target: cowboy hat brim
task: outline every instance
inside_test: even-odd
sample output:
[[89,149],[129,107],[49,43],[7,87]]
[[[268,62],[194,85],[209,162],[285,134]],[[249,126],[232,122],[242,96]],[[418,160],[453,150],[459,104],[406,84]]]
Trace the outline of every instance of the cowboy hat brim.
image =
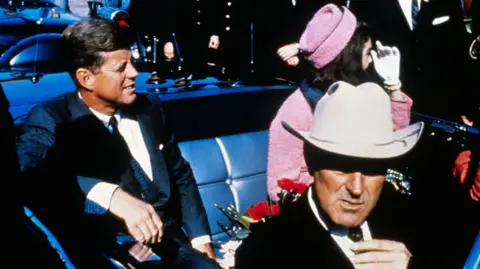
[[293,135],[303,140],[308,142],[318,148],[326,151],[342,155],[362,158],[385,159],[397,157],[405,154],[413,148],[420,139],[424,126],[424,122],[418,122],[393,132],[393,139],[390,143],[378,144],[371,144],[367,145],[338,143],[333,141],[320,140],[315,138],[310,135],[311,132],[303,131],[298,131],[296,130],[286,122],[282,121],[282,126]]

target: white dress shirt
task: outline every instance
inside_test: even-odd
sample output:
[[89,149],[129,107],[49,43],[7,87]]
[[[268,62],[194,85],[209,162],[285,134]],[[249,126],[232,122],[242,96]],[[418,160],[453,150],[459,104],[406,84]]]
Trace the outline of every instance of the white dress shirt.
[[[150,180],[153,180],[153,175],[150,157],[139,125],[137,120],[125,117],[124,117],[117,111],[113,116],[115,117],[118,123],[118,130],[126,142],[129,149],[133,157],[135,158]],[[115,190],[119,187],[118,185],[102,181],[103,180],[88,178],[79,178],[78,182],[82,190],[86,195],[85,212],[91,214],[103,214],[107,212],[110,206],[111,199]],[[211,239],[209,235],[205,235],[192,239],[192,246],[199,246],[211,242]],[[103,114],[90,108],[89,109],[94,115],[101,120],[105,127],[108,128],[111,116]]]
[[[408,24],[409,25],[411,30],[413,30],[412,19],[412,0],[398,0],[400,5]],[[420,11],[421,9],[421,0],[417,0],[418,2],[418,7]]]
[[[356,254],[349,248],[355,243],[350,239],[348,237],[348,228],[342,228],[328,229],[324,221],[320,215],[318,209],[313,200],[312,195],[312,188],[308,188],[308,201],[311,208],[313,212],[317,219],[324,228],[329,231],[331,236],[341,249],[348,258],[349,258]],[[365,220],[360,226],[362,230],[364,240],[372,240],[372,238],[368,225]]]

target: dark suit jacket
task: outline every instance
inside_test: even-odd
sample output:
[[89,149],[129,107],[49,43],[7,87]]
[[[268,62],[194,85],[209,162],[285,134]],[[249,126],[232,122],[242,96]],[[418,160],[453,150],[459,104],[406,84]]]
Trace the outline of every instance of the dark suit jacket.
[[[257,224],[253,226],[252,233],[242,244],[236,252],[236,268],[298,268],[353,269],[353,266],[334,240],[318,221],[314,215],[308,203],[306,194],[292,205],[282,209],[278,215],[264,224]],[[376,207],[367,219],[370,230],[373,238],[393,240],[403,242],[415,257],[418,252],[414,243],[415,233],[407,210],[409,202],[393,190],[390,185],[385,185],[384,190]],[[412,258],[412,267],[414,262]]]
[[[104,216],[88,215],[84,213],[85,197],[77,183],[77,177],[97,178],[107,182],[118,184],[126,191],[135,196],[140,197],[139,185],[135,182],[129,182],[123,175],[129,164],[129,157],[119,150],[121,147],[113,142],[110,134],[101,121],[93,115],[85,104],[79,99],[77,91],[59,96],[55,99],[37,106],[30,111],[17,145],[21,169],[26,179],[32,184],[31,203],[35,209],[53,229],[59,232],[71,233],[73,228],[79,228],[78,233],[86,229],[85,225],[95,225],[100,234],[109,231],[98,228],[106,223]],[[192,171],[187,161],[182,157],[171,130],[167,123],[158,97],[139,95],[135,103],[121,111],[128,115],[137,118],[150,156],[154,182],[160,192],[159,209],[164,221],[171,219],[184,226],[189,239],[210,234],[207,218]]]
[[[359,20],[365,21],[371,26],[374,38],[387,45],[398,47],[401,53],[401,77],[405,91],[414,101],[413,110],[423,113],[432,113],[438,116],[452,116],[458,120],[460,105],[466,86],[465,82],[469,75],[465,74],[467,68],[466,63],[468,56],[468,37],[462,21],[463,17],[460,2],[453,0],[431,0],[427,2],[422,2],[420,11],[417,20],[417,25],[413,32],[410,28],[399,4],[398,0],[371,0],[367,1],[351,0],[350,8]],[[448,15],[450,20],[433,26],[433,19]]]

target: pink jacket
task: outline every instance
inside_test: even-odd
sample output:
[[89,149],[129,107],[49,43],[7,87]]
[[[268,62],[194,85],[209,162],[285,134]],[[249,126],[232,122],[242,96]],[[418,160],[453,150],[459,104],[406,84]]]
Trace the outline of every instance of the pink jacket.
[[[293,94],[288,97],[279,110],[269,129],[269,144],[268,155],[267,178],[267,188],[270,198],[274,201],[278,201],[277,194],[281,191],[276,182],[282,178],[289,178],[307,184],[312,184],[313,178],[308,172],[303,155],[303,142],[286,131],[281,125],[281,121],[286,121],[294,128],[301,131],[310,131],[313,117],[310,107],[299,88]],[[413,102],[408,96],[402,93],[404,101],[392,101],[391,107],[394,130],[402,128],[409,125],[411,107]]]

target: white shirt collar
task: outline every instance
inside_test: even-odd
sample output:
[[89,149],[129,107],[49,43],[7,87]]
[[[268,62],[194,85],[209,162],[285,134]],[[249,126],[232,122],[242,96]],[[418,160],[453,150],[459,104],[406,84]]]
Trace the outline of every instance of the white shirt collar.
[[[316,205],[313,199],[313,186],[309,188],[307,193],[308,197],[308,202],[313,213],[319,222],[330,234],[334,240],[340,247],[347,257],[350,257],[355,254],[350,250],[350,247],[354,242],[348,238],[348,228],[337,228],[329,229],[321,215],[319,214],[319,210]],[[363,234],[364,240],[372,240],[372,237],[367,221],[363,221],[360,226]]]
[[[105,126],[108,127],[111,117],[110,115],[107,115],[97,111],[90,107],[88,107],[91,112],[99,119],[100,119]],[[113,116],[115,116],[115,117],[118,123],[121,119],[121,115],[119,111],[116,111]],[[78,94],[78,96],[82,101],[83,99],[81,95],[79,91]]]

